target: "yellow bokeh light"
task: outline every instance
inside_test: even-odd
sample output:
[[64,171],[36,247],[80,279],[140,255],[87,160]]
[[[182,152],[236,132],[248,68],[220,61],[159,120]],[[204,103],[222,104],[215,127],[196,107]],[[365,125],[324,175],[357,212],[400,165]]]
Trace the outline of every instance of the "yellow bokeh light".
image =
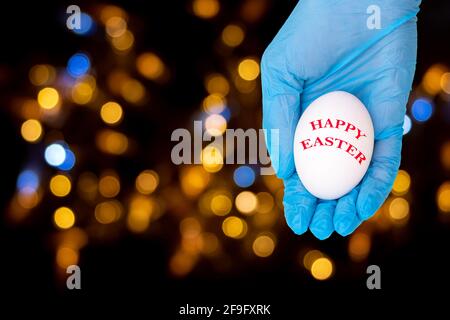
[[410,187],[411,181],[410,175],[404,170],[399,170],[398,174],[397,175],[392,188],[392,192],[393,194],[398,196],[403,195],[407,193]]
[[329,259],[325,257],[321,257],[316,260],[312,263],[311,269],[311,273],[314,278],[318,280],[325,280],[329,278],[332,275],[333,271],[333,265],[330,259]]
[[155,208],[155,204],[153,200],[146,196],[140,195],[136,195],[131,199],[129,207],[129,212],[127,218],[127,225],[130,230],[136,233],[140,233],[145,231],[149,226],[151,218]]
[[324,257],[323,253],[318,250],[309,250],[304,256],[302,260],[304,266],[307,270],[311,270],[311,268],[314,262],[318,259]]
[[226,45],[230,47],[234,47],[238,46],[243,42],[244,38],[245,35],[243,30],[240,26],[232,24],[226,26],[223,31],[222,34],[222,40]]
[[54,221],[57,227],[58,227],[62,229],[68,229],[72,227],[74,225],[75,221],[75,215],[71,209],[67,207],[60,207],[55,211],[54,216]]
[[348,250],[350,258],[354,261],[358,262],[366,259],[370,251],[371,244],[371,240],[369,235],[363,232],[355,232],[351,237],[348,244]]
[[193,11],[195,15],[201,18],[208,19],[213,17],[217,15],[220,9],[220,5],[218,1],[219,0],[193,0],[192,7]]
[[258,200],[256,196],[253,192],[247,191],[243,191],[237,195],[236,200],[235,198],[235,203],[237,210],[243,213],[248,215],[254,213],[255,210],[258,204]]
[[87,81],[80,81],[75,84],[72,89],[71,96],[73,101],[78,104],[83,105],[88,103],[92,100],[94,92],[95,87],[94,87]]
[[40,86],[50,84],[54,80],[56,73],[54,67],[50,66],[51,65],[39,64],[41,65],[36,65],[31,68],[29,74],[29,78],[31,83],[36,86]]
[[28,142],[34,143],[39,141],[42,135],[42,131],[43,131],[41,123],[37,120],[33,119],[29,119],[24,122],[21,127],[21,134],[24,140]]
[[256,86],[256,81],[248,81],[243,79],[238,75],[237,74],[234,78],[234,83],[238,91],[244,94],[248,94],[253,92],[255,90]]
[[443,76],[446,72],[447,70],[445,66],[437,64],[438,65],[434,65],[428,69],[424,76],[422,80],[422,85],[424,89],[427,93],[431,95],[435,95],[440,92],[441,88],[441,80]]
[[176,276],[182,277],[183,276],[187,275],[193,268],[197,260],[196,255],[194,255],[190,253],[183,250],[178,250],[171,258],[169,264],[170,271]]
[[111,37],[113,37],[113,38],[122,36],[126,31],[127,29],[127,22],[122,17],[118,16],[113,16],[108,19],[105,24],[106,33]]
[[71,182],[70,180],[67,176],[60,174],[53,176],[50,181],[50,190],[55,196],[59,197],[63,197],[67,196],[70,192],[71,190]]
[[134,42],[134,36],[129,30],[125,30],[125,32],[119,36],[115,37],[111,39],[111,42],[114,48],[121,52],[127,51],[128,50],[133,46]]
[[227,127],[227,124],[226,120],[222,115],[218,114],[211,114],[206,118],[205,125],[205,129],[208,134],[212,136],[217,136],[222,135],[225,131]]
[[117,124],[122,119],[123,113],[122,107],[117,103],[115,102],[107,102],[101,107],[100,114],[103,121],[108,124]]
[[223,156],[221,151],[216,147],[209,145],[203,149],[201,155],[201,159],[203,167],[207,172],[211,172],[212,173],[217,172],[221,170],[223,166]]
[[214,196],[211,200],[210,206],[211,210],[215,215],[222,216],[227,215],[231,210],[232,206],[232,202],[230,198],[227,195],[223,194],[219,194]]
[[[225,100],[222,95],[218,94],[210,94],[203,100],[202,105],[204,111],[210,114],[216,114],[220,113],[224,110],[225,106]],[[225,122],[225,130],[226,128],[226,120]],[[222,121],[222,119],[219,120]],[[222,129],[224,128],[219,128]]]
[[441,160],[442,164],[445,169],[450,170],[450,141],[448,141],[444,143],[441,148]]
[[239,239],[240,238],[244,237],[247,231],[247,226],[246,222],[242,219],[234,216],[232,216],[225,219],[222,224],[222,229],[225,235],[231,238]]
[[260,192],[256,195],[257,199],[257,206],[256,211],[259,213],[267,213],[271,211],[273,209],[274,205],[274,201],[273,197],[270,193],[266,192]]
[[397,221],[406,219],[408,217],[409,213],[409,205],[408,201],[403,198],[398,197],[392,200],[389,205],[389,215],[392,219]]
[[209,256],[213,256],[218,252],[219,248],[219,241],[217,237],[214,233],[205,232],[202,235],[203,240],[202,253]]
[[155,171],[151,170],[146,170],[142,172],[141,172],[136,179],[135,184],[136,188],[140,193],[145,194],[151,194],[157,187],[159,183],[159,177],[157,173]]
[[28,190],[25,192],[19,192],[17,195],[17,201],[20,206],[21,207],[25,209],[31,209],[38,205],[41,199],[41,195],[36,191],[32,190]]
[[443,212],[444,213],[450,213],[450,182],[444,182],[439,188],[438,190],[436,199],[439,210]]
[[209,172],[205,171],[202,166],[190,166],[182,169],[180,176],[182,191],[188,196],[193,197],[197,196],[205,189],[208,184],[210,180],[210,176]]
[[275,248],[275,243],[271,236],[266,235],[262,235],[260,236],[259,236],[254,240],[252,248],[253,248],[253,251],[257,256],[262,257],[266,257],[270,256],[273,252]]
[[444,73],[441,78],[440,83],[442,91],[443,91],[448,94],[450,94],[450,72],[446,72],[448,73]]
[[119,7],[114,5],[104,5],[106,6],[102,6],[100,13],[100,19],[103,24],[106,24],[109,19],[113,17],[120,17],[126,20],[127,20],[127,15],[125,11]]
[[123,84],[121,88],[121,94],[124,99],[128,102],[136,104],[137,103],[141,102],[145,95],[145,89],[143,85],[137,80],[133,79],[128,79],[123,82]]
[[123,154],[127,151],[128,147],[128,138],[124,134],[111,130],[106,129],[99,132],[96,137],[96,142],[97,146],[101,151],[112,154],[117,155]]
[[209,94],[213,95],[214,94],[224,97],[229,93],[230,88],[228,80],[222,75],[220,74],[215,73],[208,76],[205,81],[205,87]]
[[151,80],[155,80],[159,78],[163,75],[164,71],[164,64],[160,58],[156,54],[152,53],[143,53],[139,55],[136,61],[136,65],[137,69],[140,73],[142,75],[146,78]]
[[95,217],[97,221],[103,224],[108,224],[112,223],[116,221],[121,217],[123,209],[121,204],[119,201],[115,200],[110,200],[112,201],[107,201],[99,203],[96,207],[95,210]]
[[78,179],[78,184],[77,186],[78,192],[82,198],[86,200],[91,201],[95,200],[98,190],[98,180],[96,176],[92,173],[90,172],[83,172]]
[[78,251],[72,248],[62,246],[58,248],[56,255],[56,262],[59,267],[64,270],[66,270],[68,266],[73,265],[77,265],[78,263],[79,255]]
[[200,234],[201,230],[201,226],[199,222],[196,218],[191,217],[183,219],[180,223],[180,231],[183,237],[186,237],[191,238],[196,237]]
[[57,106],[59,101],[59,95],[58,91],[54,88],[50,87],[45,87],[47,88],[44,88],[39,91],[37,99],[40,106],[44,109],[51,109]]
[[101,195],[107,198],[111,198],[117,196],[117,195],[120,191],[120,182],[117,176],[113,173],[108,172],[101,177],[99,181],[99,191]]
[[243,79],[247,81],[251,81],[256,79],[259,75],[260,71],[260,68],[258,63],[255,59],[251,58],[246,58],[239,63],[238,70],[239,76]]

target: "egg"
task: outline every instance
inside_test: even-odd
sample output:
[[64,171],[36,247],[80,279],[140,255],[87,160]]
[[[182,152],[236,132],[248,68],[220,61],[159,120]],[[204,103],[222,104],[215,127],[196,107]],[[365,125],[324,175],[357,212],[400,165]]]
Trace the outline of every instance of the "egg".
[[371,161],[374,145],[374,130],[370,115],[363,103],[355,96],[347,92],[341,91],[334,91],[321,96],[311,103],[302,114],[296,128],[294,140],[294,157],[296,169],[300,179],[306,189],[313,195],[320,199],[327,200],[337,199],[345,195],[358,185],[364,176]]

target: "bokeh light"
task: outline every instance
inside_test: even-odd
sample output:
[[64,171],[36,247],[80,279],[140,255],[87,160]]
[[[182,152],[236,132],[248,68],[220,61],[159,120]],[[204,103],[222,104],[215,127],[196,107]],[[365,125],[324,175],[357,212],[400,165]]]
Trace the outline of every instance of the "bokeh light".
[[209,145],[202,150],[201,157],[202,164],[204,169],[208,172],[214,173],[219,171],[222,169],[223,165],[223,156],[221,151],[217,147],[210,145]]
[[129,143],[128,139],[124,134],[108,129],[104,129],[99,132],[96,137],[96,144],[99,149],[104,152],[115,155],[120,155],[126,152],[128,148]]
[[447,141],[442,145],[440,153],[441,162],[443,166],[446,170],[450,170],[450,141]]
[[33,170],[28,169],[23,171],[18,176],[16,185],[18,190],[22,193],[30,193],[34,192],[38,189],[39,185],[39,177],[37,173]]
[[102,224],[109,224],[114,222],[120,219],[121,216],[123,211],[123,208],[120,202],[116,200],[112,200],[110,201],[105,201],[98,204],[95,208],[95,217],[98,222]]
[[77,265],[79,259],[79,255],[78,251],[74,250],[73,248],[67,247],[60,247],[57,249],[56,256],[56,262],[59,267],[65,271],[69,265]]
[[314,262],[318,259],[322,257],[324,257],[323,253],[318,250],[310,250],[304,255],[302,261],[303,265],[307,270],[311,270],[311,268]]
[[274,206],[274,201],[273,196],[269,193],[264,191],[262,192],[257,193],[257,206],[256,210],[258,213],[265,214],[269,213],[273,208]]
[[34,143],[39,141],[42,135],[43,130],[42,127],[41,123],[37,120],[33,119],[29,119],[24,122],[21,127],[21,134],[24,140],[31,143]]
[[39,91],[37,99],[40,106],[44,109],[51,109],[57,106],[59,102],[59,94],[57,90],[51,87],[48,87],[44,88]]
[[358,231],[351,235],[348,245],[348,250],[350,258],[355,262],[359,262],[365,260],[368,256],[371,246],[371,241],[370,237],[367,233]]
[[136,66],[141,75],[148,79],[153,80],[159,79],[164,73],[165,68],[164,64],[160,58],[156,54],[149,52],[140,54],[136,61]]
[[92,77],[86,77],[81,81],[77,82],[72,88],[71,96],[73,101],[78,104],[83,105],[88,104],[92,99],[94,95],[95,85],[95,79],[94,82]]
[[321,257],[316,260],[312,263],[311,269],[311,273],[314,278],[318,280],[325,280],[329,278],[330,278],[333,273],[333,264],[330,259],[325,257]]
[[403,126],[403,135],[405,135],[409,133],[412,127],[412,123],[411,118],[407,115],[405,114]]
[[116,174],[112,172],[107,172],[100,178],[99,183],[99,191],[101,195],[107,198],[112,198],[116,196],[120,191],[120,182]]
[[44,154],[46,162],[50,165],[56,167],[64,163],[64,162],[66,158],[66,151],[64,147],[60,144],[58,143],[54,143],[47,146],[47,147]]
[[67,66],[67,71],[72,77],[77,78],[82,76],[86,74],[89,70],[91,65],[89,57],[86,54],[82,53],[77,53],[70,57],[68,61]]
[[439,210],[444,213],[450,213],[450,182],[445,182],[438,188],[436,199]]
[[433,105],[431,101],[425,98],[420,98],[416,100],[415,100],[412,106],[411,111],[413,117],[416,121],[420,122],[424,122],[430,119],[431,116],[433,112]]
[[240,238],[244,237],[247,232],[247,226],[246,222],[242,219],[235,216],[230,216],[225,219],[222,224],[222,229],[225,235],[231,238],[239,239]]
[[193,13],[197,16],[201,18],[207,19],[215,17],[218,13],[220,9],[220,5],[218,1],[219,0],[193,0],[192,5]]
[[55,211],[54,215],[54,219],[55,225],[61,229],[68,229],[72,227],[75,223],[75,215],[73,211],[70,208],[66,207],[60,207]]
[[441,80],[444,74],[446,73],[447,69],[444,65],[437,64],[430,67],[425,74],[422,80],[422,84],[423,88],[428,94],[432,95],[436,95],[441,89]]
[[122,108],[118,103],[109,101],[111,102],[106,103],[101,107],[100,114],[103,121],[108,124],[116,124],[120,122],[122,118],[123,114],[123,112]]
[[253,192],[249,191],[244,191],[240,193],[236,197],[235,201],[235,205],[238,211],[242,212],[241,213],[249,215],[249,214],[253,214],[258,204],[258,200],[256,196]]
[[275,243],[273,239],[273,234],[272,237],[268,235],[259,235],[254,241],[252,246],[254,254],[258,256],[259,257],[269,257],[273,252],[275,248]]
[[215,215],[222,216],[226,215],[231,211],[232,207],[232,200],[225,194],[217,194],[211,199],[210,208],[211,210]]
[[119,36],[115,37],[111,39],[111,43],[115,49],[119,51],[120,52],[125,52],[127,51],[133,46],[134,42],[134,35],[128,30],[127,29],[124,33]]
[[218,114],[211,114],[206,118],[205,125],[205,129],[208,134],[212,136],[217,136],[222,135],[225,131],[227,127],[227,124],[226,120],[222,115]]
[[233,177],[234,181],[239,187],[246,188],[250,186],[254,183],[255,179],[255,173],[253,169],[251,167],[247,166],[239,166],[234,172]]
[[53,176],[50,181],[50,190],[52,194],[58,197],[64,197],[68,195],[70,193],[72,185],[71,186],[71,181],[67,176],[60,174]]
[[91,17],[91,16],[84,12],[80,12],[80,28],[78,29],[73,29],[72,31],[76,34],[86,36],[84,35],[89,35],[94,31],[95,27],[95,25]]
[[238,70],[239,76],[243,79],[247,81],[251,81],[256,79],[259,75],[260,71],[260,68],[258,62],[253,58],[246,58],[239,63]]
[[41,86],[50,84],[54,81],[56,74],[55,68],[49,65],[44,64],[40,64],[32,67],[29,72],[29,78],[31,83],[36,86]]
[[127,29],[127,23],[123,17],[119,16],[112,16],[107,20],[105,24],[105,28],[106,32],[109,36],[114,38],[122,36],[126,31]]
[[189,166],[191,167],[186,167],[181,170],[180,176],[181,182],[181,186],[183,191],[187,196],[194,197],[198,196],[206,187],[210,180],[210,176],[208,172],[204,170],[202,166]]
[[223,75],[216,73],[215,73],[208,76],[205,81],[205,87],[209,94],[213,95],[216,94],[222,97],[224,97],[228,94],[230,90],[230,86],[228,80]]
[[399,196],[403,195],[407,193],[410,187],[411,183],[411,179],[409,173],[404,170],[399,170],[398,172],[392,188],[392,193],[395,195]]
[[235,24],[231,24],[226,26],[222,32],[222,40],[227,46],[232,47],[236,47],[240,45],[243,42],[245,34],[242,28],[239,26]]
[[129,229],[133,232],[138,233],[144,232],[149,226],[151,219],[153,213],[155,208],[154,202],[149,197],[141,195],[136,195],[131,199],[129,206],[129,210],[127,218],[127,225]]
[[[202,104],[203,110],[209,114],[218,114],[222,112],[225,108],[225,100],[222,95],[213,93],[209,95],[203,100]],[[225,130],[226,128],[226,121],[224,125],[222,122],[222,126],[225,125]],[[223,121],[221,118],[219,121]],[[218,129],[224,129],[222,128],[224,127],[220,128]]]
[[159,183],[159,177],[157,173],[155,171],[151,170],[145,170],[138,175],[135,182],[136,189],[142,194],[150,194],[155,191]]
[[389,207],[389,215],[394,221],[399,222],[408,218],[409,214],[409,205],[408,201],[403,198],[399,197],[395,198],[390,202]]

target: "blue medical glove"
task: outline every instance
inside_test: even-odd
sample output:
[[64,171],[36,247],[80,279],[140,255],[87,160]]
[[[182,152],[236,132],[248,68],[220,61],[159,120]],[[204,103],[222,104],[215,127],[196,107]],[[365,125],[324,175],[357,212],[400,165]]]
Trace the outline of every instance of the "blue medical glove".
[[[263,127],[266,131],[266,141],[276,175],[284,180],[285,189],[284,206],[287,223],[296,234],[302,234],[309,228],[317,238],[324,239],[330,236],[334,230],[344,236],[353,232],[363,220],[370,218],[383,203],[390,191],[400,163],[404,115],[415,69],[417,42],[416,21],[420,0],[301,0],[265,52],[262,59]],[[295,170],[293,151],[293,139],[299,117],[312,101],[324,94],[336,90],[347,91],[357,96],[366,106],[374,123],[375,141],[373,157],[366,175],[357,187],[339,199],[326,201],[317,199],[304,188]],[[377,26],[378,7],[381,26]],[[278,135],[273,134],[271,129],[279,129]]]

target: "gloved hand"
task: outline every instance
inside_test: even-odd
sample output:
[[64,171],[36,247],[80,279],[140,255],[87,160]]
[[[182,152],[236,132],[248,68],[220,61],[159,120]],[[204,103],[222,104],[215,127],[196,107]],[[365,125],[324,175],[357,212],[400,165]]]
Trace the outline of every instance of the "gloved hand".
[[[390,192],[400,164],[404,115],[415,69],[417,44],[416,15],[419,10],[420,0],[300,0],[292,13],[265,52],[262,59],[263,127],[266,131],[266,142],[276,174],[283,179],[285,187],[284,204],[286,222],[296,234],[302,234],[309,228],[317,238],[324,239],[330,236],[334,230],[344,236],[353,232],[363,220],[370,218],[382,204]],[[299,117],[312,101],[324,94],[336,90],[347,91],[357,96],[366,106],[374,123],[375,141],[373,157],[368,170],[361,183],[350,192],[339,199],[326,201],[315,198],[303,186],[295,170],[293,151],[293,139]],[[381,29],[369,28],[371,16],[371,4],[380,7]],[[272,133],[271,129],[279,129],[278,140]]]

